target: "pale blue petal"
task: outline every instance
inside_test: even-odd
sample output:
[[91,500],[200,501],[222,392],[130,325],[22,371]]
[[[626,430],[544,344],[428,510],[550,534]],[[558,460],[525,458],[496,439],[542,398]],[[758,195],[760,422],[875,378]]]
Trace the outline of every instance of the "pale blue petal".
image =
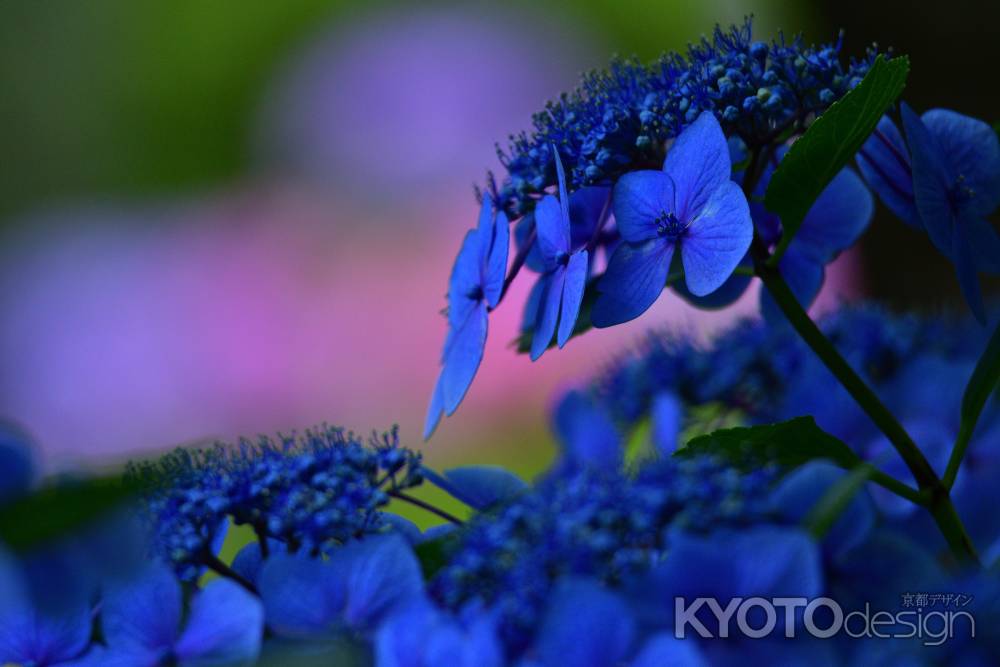
[[559,257],[569,252],[570,246],[570,227],[568,218],[563,218],[562,211],[559,203],[553,195],[546,195],[537,205],[534,212],[537,235],[537,243],[547,269],[551,269]]
[[618,231],[625,240],[634,243],[640,243],[657,237],[657,218],[666,213],[675,213],[675,186],[669,175],[659,171],[646,170],[626,173],[614,185],[612,204]]
[[[779,271],[798,301],[803,307],[808,309],[815,299],[821,288],[824,281],[825,271],[823,265],[815,260],[800,253],[791,246],[779,263]],[[772,325],[787,324],[787,320],[768,290],[762,289],[760,293],[761,312],[765,320]]]
[[510,241],[510,228],[507,216],[502,212],[498,212],[492,234],[492,243],[485,266],[485,274],[483,278],[483,292],[485,300],[490,307],[496,307],[501,298],[505,281]]
[[652,434],[652,442],[662,457],[670,457],[677,450],[683,415],[682,405],[675,394],[668,392],[660,392],[653,398],[651,410]]
[[443,368],[436,382],[432,397],[425,420],[423,435],[424,440],[429,439],[436,429],[444,413],[444,406],[443,383],[444,370]]
[[562,460],[570,467],[590,467],[615,470],[620,467],[622,456],[622,438],[608,414],[584,393],[572,389],[559,401],[553,413],[553,429],[562,448]]
[[995,130],[986,122],[946,109],[933,109],[924,113],[921,118],[943,152],[951,175],[955,178],[962,177],[961,186],[969,188],[975,193],[966,204],[973,211],[982,216],[991,214],[1000,203],[1000,141]]
[[532,361],[537,360],[546,350],[551,343],[556,331],[566,276],[566,270],[560,266],[545,278],[545,288],[539,304],[539,312],[531,345],[530,356]]
[[558,347],[562,348],[571,337],[579,315],[589,271],[589,255],[586,249],[572,254],[565,270],[565,275],[559,322],[557,341]]
[[582,580],[565,582],[558,587],[551,600],[541,626],[535,648],[536,653],[544,667],[608,667],[619,664],[627,655],[636,635],[636,624],[625,601],[616,594],[594,582]]
[[870,224],[874,211],[874,202],[871,194],[859,177],[848,167],[838,173],[813,204],[789,247],[793,247],[823,263],[829,262],[839,253],[853,245]]
[[635,659],[630,663],[630,667],[709,667],[709,663],[701,653],[695,641],[688,639],[683,640],[677,639],[671,634],[662,633],[654,636],[647,641]]
[[986,325],[986,311],[976,269],[975,257],[966,234],[965,225],[955,224],[953,233],[954,243],[953,258],[961,290],[970,308],[978,321],[982,324]]
[[420,565],[409,545],[398,535],[389,534],[365,539],[337,549],[331,555],[328,566],[338,573],[344,583],[346,602],[344,609],[344,619],[349,627],[357,631],[366,632],[374,630],[387,615],[419,599],[423,592],[423,578]]
[[432,483],[472,508],[483,511],[497,504],[508,501],[525,491],[528,485],[513,473],[503,467],[490,465],[478,465],[453,468],[445,471],[440,475],[432,470],[424,468],[424,476]]
[[654,238],[641,244],[621,243],[612,255],[605,273],[598,283],[598,295],[591,314],[592,325],[599,328],[612,326],[634,319],[646,311],[656,300],[664,289],[675,246],[664,238]]
[[878,123],[876,131],[869,137],[856,156],[857,164],[868,185],[875,191],[886,206],[900,219],[911,226],[922,229],[916,206],[913,190],[913,181],[908,150],[901,134],[896,126],[887,116],[883,116]]
[[255,664],[260,652],[264,621],[264,611],[260,599],[231,580],[221,578],[212,581],[201,591],[196,594],[192,602],[186,628],[177,642],[175,650],[181,667],[239,666]]
[[677,138],[668,150],[663,169],[673,180],[676,191],[676,212],[679,219],[686,220],[696,217],[721,185],[731,180],[731,165],[729,147],[720,125],[712,112],[705,111],[687,128]]
[[487,335],[488,317],[486,304],[481,302],[471,310],[466,320],[453,336],[450,346],[446,354],[445,363],[441,378],[445,412],[449,416],[455,411],[467,392],[482,360]]
[[904,103],[900,107],[907,139],[911,153],[914,193],[918,212],[924,228],[937,248],[947,257],[954,258],[954,241],[955,211],[949,196],[949,177],[941,150],[924,124],[908,105]]
[[261,571],[259,579],[259,590],[263,604],[267,626],[277,635],[288,637],[314,637],[328,633],[339,625],[345,602],[345,588],[343,580],[338,573],[320,560],[300,554],[279,553],[268,558]]
[[181,588],[175,576],[166,566],[156,565],[129,581],[114,586],[105,593],[102,605],[102,625],[104,636],[109,646],[116,650],[164,650],[170,648],[178,636],[182,605]]
[[691,222],[687,234],[682,238],[680,251],[685,272],[685,278],[688,290],[696,296],[705,296],[722,286],[742,260],[749,248],[753,235],[753,226],[747,201],[740,187],[732,181],[726,181],[711,196]]

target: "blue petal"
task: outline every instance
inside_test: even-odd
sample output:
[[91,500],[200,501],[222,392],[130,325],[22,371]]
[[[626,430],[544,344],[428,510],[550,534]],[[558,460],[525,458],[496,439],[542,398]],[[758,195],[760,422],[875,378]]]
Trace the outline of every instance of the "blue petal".
[[961,186],[969,188],[975,193],[966,205],[974,212],[982,216],[991,214],[1000,203],[1000,140],[992,127],[983,121],[945,109],[933,109],[924,113],[921,118],[943,152],[951,175],[955,178],[962,177]]
[[537,205],[534,212],[537,235],[537,243],[547,269],[553,268],[558,258],[570,251],[570,226],[568,218],[563,218],[561,207],[558,201],[551,195],[546,195]]
[[612,205],[618,230],[624,239],[632,243],[640,243],[657,237],[657,218],[664,213],[675,213],[675,186],[669,175],[659,171],[646,170],[626,173],[614,185]]
[[558,347],[562,348],[571,337],[579,315],[589,271],[589,256],[586,249],[572,254],[565,271],[565,277],[559,322],[557,341]]
[[[797,468],[784,477],[774,491],[772,497],[775,509],[781,516],[796,523],[800,522],[833,485],[848,473],[828,461],[813,461]],[[824,548],[834,556],[844,553],[864,541],[874,526],[875,514],[872,500],[866,490],[862,489],[851,500],[845,509],[836,520],[823,541]]]
[[588,186],[575,191],[570,197],[571,245],[571,249],[577,249],[589,242],[601,220],[602,214],[607,215],[611,212],[606,208],[611,191],[611,187],[595,186]]
[[553,146],[553,153],[557,174],[559,201],[562,213],[562,217],[567,221],[567,226],[570,219],[569,206],[569,198],[564,169],[558,150]]
[[[699,297],[692,294],[687,288],[683,281],[675,282],[672,286],[673,290],[686,301],[695,307],[708,310],[717,310],[727,307],[739,299],[746,291],[752,281],[752,276],[734,273],[716,290],[705,296]],[[747,254],[738,266],[748,269],[752,269],[752,262]]]
[[499,503],[506,502],[523,492],[527,487],[526,483],[513,473],[500,466],[480,465],[453,468],[445,471],[440,475],[429,469],[424,469],[425,477],[432,483],[472,508],[483,511]]
[[414,522],[399,515],[389,512],[383,512],[381,516],[385,524],[390,527],[391,531],[401,536],[411,545],[416,545],[423,541],[423,535],[419,527]]
[[23,429],[16,425],[5,421],[0,421],[0,505],[16,499],[28,493],[36,478],[36,463],[32,453],[33,447],[32,439]]
[[449,282],[448,303],[448,321],[452,329],[457,329],[466,321],[471,310],[478,304],[478,300],[472,297],[481,289],[482,272],[479,244],[479,230],[471,230],[467,232],[453,266]]
[[645,644],[635,659],[630,663],[630,667],[692,667],[709,667],[709,664],[699,650],[697,645],[694,641],[677,639],[671,634],[662,633],[653,636]]
[[553,414],[553,429],[562,447],[564,462],[571,467],[581,466],[615,470],[621,466],[622,448],[621,436],[607,413],[586,395],[578,390],[570,390],[558,403]]
[[[260,573],[266,560],[262,555],[259,542],[255,541],[248,544],[239,551],[233,559],[231,567],[234,571],[256,586],[258,585]],[[287,548],[284,542],[268,538],[268,543],[269,556],[285,552]]]
[[845,168],[838,173],[813,204],[803,221],[789,248],[796,248],[814,258],[817,262],[826,263],[833,259],[837,254],[853,245],[869,225],[873,216],[874,204],[872,196],[861,180],[852,170]]
[[731,180],[731,165],[729,147],[720,125],[712,112],[705,111],[679,135],[668,151],[663,169],[673,180],[676,191],[676,212],[679,219],[688,220],[698,215],[700,210],[706,205],[720,186]]
[[[514,231],[516,246],[520,253],[531,236],[531,233],[535,226],[534,217],[534,213],[529,213],[518,221],[515,225]],[[537,239],[533,239],[531,248],[527,252],[525,263],[525,267],[537,273],[542,273],[546,270],[545,263],[541,253]]]
[[[809,308],[819,292],[823,284],[825,272],[823,265],[815,260],[801,253],[795,248],[791,246],[779,263],[779,271],[800,304],[805,308]],[[787,324],[786,318],[768,290],[761,290],[760,295],[761,312],[765,320],[772,325]]]
[[510,229],[508,219],[502,211],[497,214],[492,234],[492,242],[485,266],[485,274],[483,278],[483,293],[487,303],[491,307],[496,307],[501,298],[505,281],[510,241]]
[[547,667],[606,667],[619,664],[627,655],[636,635],[636,624],[625,601],[615,594],[594,582],[581,580],[562,583],[553,596],[541,626],[535,649],[541,663]]
[[545,277],[545,288],[539,304],[539,310],[531,346],[530,357],[532,361],[537,360],[546,350],[551,343],[556,331],[566,276],[566,272],[563,267],[559,267]]
[[598,295],[591,314],[592,325],[599,328],[608,327],[634,319],[647,310],[656,300],[664,289],[675,246],[664,238],[654,238],[639,245],[621,243],[611,257],[606,271],[598,284]]
[[682,407],[680,402],[674,394],[669,392],[660,392],[653,398],[651,410],[652,428],[652,442],[662,457],[669,457],[676,451],[682,423]]
[[455,411],[467,392],[482,360],[487,335],[488,315],[485,303],[480,302],[469,314],[467,319],[456,332],[447,351],[441,378],[445,412],[449,416]]
[[436,429],[444,412],[444,406],[443,383],[444,370],[443,368],[436,382],[432,397],[425,420],[423,435],[424,440],[429,439]]
[[911,226],[922,229],[915,202],[909,154],[902,136],[896,126],[886,115],[880,119],[876,130],[862,147],[856,157],[857,164],[869,186],[875,191],[886,206],[900,219]]
[[263,604],[267,625],[276,635],[291,637],[308,637],[326,634],[339,625],[345,601],[345,585],[338,573],[322,561],[302,554],[279,553],[268,558],[261,571],[259,579],[259,590]]
[[965,226],[965,233],[971,248],[977,271],[1000,275],[1000,236],[989,221],[972,215],[963,215],[957,224]]
[[705,296],[722,286],[742,260],[749,248],[753,235],[753,226],[747,201],[740,187],[732,181],[726,181],[711,196],[691,222],[686,235],[681,242],[681,253],[687,287],[695,296]]
[[379,628],[375,641],[375,664],[379,667],[435,667],[439,665],[451,667],[500,667],[504,664],[502,648],[496,636],[494,623],[487,617],[474,618],[467,628],[460,627],[459,622],[426,601],[422,600],[394,614]]
[[0,610],[0,664],[48,665],[61,663],[78,657],[87,649],[92,633],[92,614],[88,607],[79,607],[63,610],[57,614],[43,614],[33,609],[23,608]]
[[171,648],[178,635],[182,602],[180,586],[174,574],[164,566],[155,565],[131,580],[116,586],[105,593],[102,608],[102,627],[105,638],[109,646],[116,650],[160,651]]
[[339,548],[332,553],[328,565],[343,581],[346,600],[344,608],[344,619],[348,626],[356,631],[367,632],[375,629],[388,614],[420,598],[423,592],[423,579],[420,566],[410,546],[399,536],[389,534],[365,539]]
[[523,316],[520,330],[523,333],[533,332],[538,323],[542,300],[545,295],[549,276],[543,274],[535,283],[530,291],[524,307]]
[[985,308],[976,268],[976,263],[964,224],[956,224],[953,231],[954,241],[954,249],[952,254],[961,290],[975,317],[982,324],[986,325],[986,315]]
[[954,242],[955,211],[950,200],[949,191],[949,177],[942,152],[933,137],[920,119],[907,104],[902,103],[901,112],[907,139],[911,153],[914,192],[917,209],[924,228],[937,248],[947,257],[953,258]]
[[220,665],[251,665],[255,663],[260,651],[263,632],[264,612],[260,599],[229,579],[215,579],[193,598],[186,628],[176,644],[175,653],[185,667]]

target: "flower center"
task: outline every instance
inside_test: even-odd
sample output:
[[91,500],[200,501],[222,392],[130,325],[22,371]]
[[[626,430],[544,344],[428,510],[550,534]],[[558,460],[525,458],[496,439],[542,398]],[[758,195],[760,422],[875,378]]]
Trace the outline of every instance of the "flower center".
[[655,222],[657,229],[657,234],[673,241],[677,240],[683,236],[687,230],[687,226],[680,221],[674,213],[669,213],[661,210],[660,214],[656,217]]

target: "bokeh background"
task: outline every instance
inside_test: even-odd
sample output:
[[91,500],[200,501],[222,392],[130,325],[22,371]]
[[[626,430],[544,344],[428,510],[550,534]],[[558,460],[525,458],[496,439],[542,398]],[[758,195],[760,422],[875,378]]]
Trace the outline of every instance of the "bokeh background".
[[[426,446],[418,442],[446,324],[440,315],[452,257],[477,212],[472,187],[497,163],[493,143],[529,126],[530,114],[616,52],[651,58],[753,12],[757,36],[802,31],[810,41],[831,40],[842,26],[848,55],[875,41],[912,56],[913,70],[905,97],[918,109],[941,104],[992,121],[1000,118],[994,72],[1000,5],[964,0],[946,3],[860,1],[578,0],[572,2],[350,3],[327,0],[4,0],[0,8],[0,411],[35,433],[49,472],[115,462],[185,443],[300,428],[325,421],[364,431],[400,423],[404,441],[440,465],[469,461],[503,463],[529,476],[553,453],[546,410],[561,387],[586,379],[653,326],[673,326],[704,336],[736,315],[698,313],[669,297],[634,325],[588,334],[534,365],[511,349],[526,285],[493,317],[485,361],[465,403]],[[927,241],[880,211],[861,247],[840,259],[819,307],[870,294],[899,307],[939,308],[958,300],[953,271]],[[737,311],[754,310],[753,295]]]

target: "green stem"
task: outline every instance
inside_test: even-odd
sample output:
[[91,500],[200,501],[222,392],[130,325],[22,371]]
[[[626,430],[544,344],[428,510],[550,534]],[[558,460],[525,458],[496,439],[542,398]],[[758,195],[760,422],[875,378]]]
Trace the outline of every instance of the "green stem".
[[960,430],[949,459],[942,481],[945,487],[950,490],[954,484],[962,462],[971,439],[974,429],[974,423],[971,427],[963,421]]
[[870,473],[870,477],[871,481],[904,498],[915,504],[922,506],[926,506],[926,497],[919,491],[899,480],[877,469]]
[[447,521],[456,525],[463,525],[462,520],[454,516],[449,513],[419,499],[399,491],[391,490],[386,493],[391,497],[413,505],[433,514]]
[[903,459],[926,499],[923,504],[928,508],[956,558],[964,562],[978,563],[976,552],[952,503],[948,491],[916,444],[895,417],[841,355],[804,310],[777,269],[769,265],[767,250],[757,241],[752,249],[756,272],[792,326],[889,440]]

